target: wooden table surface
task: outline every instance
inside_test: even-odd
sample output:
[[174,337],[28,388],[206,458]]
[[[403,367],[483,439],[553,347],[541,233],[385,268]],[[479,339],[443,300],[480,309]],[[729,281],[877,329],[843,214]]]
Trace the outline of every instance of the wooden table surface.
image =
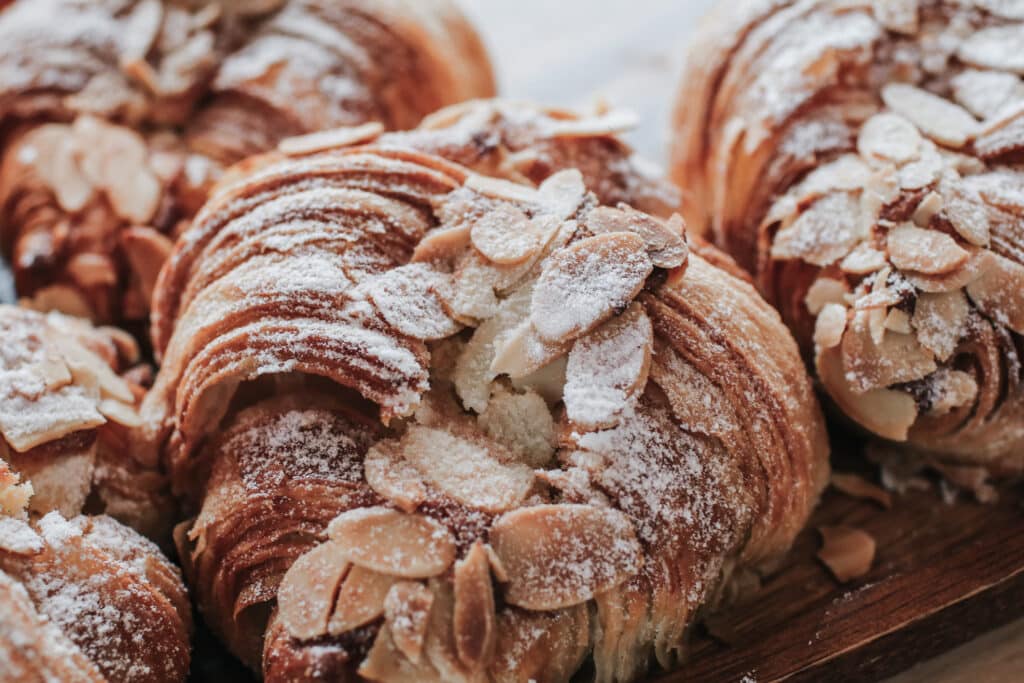
[[[528,99],[551,105],[586,106],[600,99],[636,111],[642,123],[629,137],[636,148],[651,160],[665,165],[670,134],[669,123],[688,38],[697,28],[704,13],[713,3],[709,0],[565,0],[556,4],[546,0],[459,0],[481,31],[494,59],[501,95],[514,99]],[[1024,681],[1024,619],[991,632],[890,679],[887,683],[977,683]]]

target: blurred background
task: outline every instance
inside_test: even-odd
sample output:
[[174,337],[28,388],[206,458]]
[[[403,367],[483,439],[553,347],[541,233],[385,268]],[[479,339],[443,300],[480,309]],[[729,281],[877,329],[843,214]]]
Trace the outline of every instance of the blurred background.
[[715,4],[710,0],[622,0],[615,2],[528,0],[458,0],[483,36],[492,55],[503,97],[531,99],[547,105],[586,106],[601,98],[613,105],[630,109],[640,116],[640,125],[628,138],[651,161],[665,165],[669,138],[668,124],[687,44],[703,15]]

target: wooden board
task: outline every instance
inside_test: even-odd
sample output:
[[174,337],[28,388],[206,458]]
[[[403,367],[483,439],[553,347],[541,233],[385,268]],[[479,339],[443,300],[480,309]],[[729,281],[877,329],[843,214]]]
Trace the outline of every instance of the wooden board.
[[[800,681],[859,682],[880,680],[1022,616],[1024,606],[1024,497],[1018,487],[1003,487],[997,504],[983,505],[961,497],[953,504],[944,503],[936,485],[930,491],[914,491],[895,497],[892,510],[830,490],[781,569],[766,581],[755,598],[710,620],[714,637],[703,628],[692,644],[690,663],[681,672],[654,677],[660,683],[748,681]],[[843,586],[837,582],[814,556],[821,543],[815,527],[841,524],[863,529],[878,541],[876,561],[869,575]],[[839,466],[864,468],[863,462],[851,454]],[[1015,680],[993,676],[982,680]],[[1015,671],[1023,681],[1024,669]]]

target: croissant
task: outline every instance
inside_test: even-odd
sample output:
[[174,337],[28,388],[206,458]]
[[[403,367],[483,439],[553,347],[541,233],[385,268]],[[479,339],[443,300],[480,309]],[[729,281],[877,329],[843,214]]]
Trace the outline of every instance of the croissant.
[[163,477],[124,459],[128,429],[139,425],[135,405],[140,386],[115,374],[118,359],[135,354],[134,343],[124,334],[93,328],[82,321],[4,306],[0,310],[5,350],[0,356],[0,605],[0,680],[13,683],[42,681],[183,682],[189,666],[190,604],[179,572],[153,543],[108,515],[78,514],[105,511],[147,529],[168,524],[169,502],[162,493]]
[[694,191],[688,198],[688,220],[750,270],[762,294],[777,307],[816,369],[818,378],[840,411],[872,433],[939,460],[986,467],[1001,473],[1024,469],[1024,389],[1020,367],[1024,321],[1024,255],[1021,228],[1024,211],[1024,181],[1016,167],[1024,147],[1024,89],[1020,51],[1024,30],[1020,13],[999,3],[919,2],[821,2],[747,2],[742,10],[713,16],[692,53],[676,116],[678,134],[673,154],[675,178]]
[[255,0],[211,3],[186,0],[21,0],[0,11],[0,168],[0,244],[11,259],[19,292],[41,310],[57,310],[103,322],[145,320],[156,275],[175,238],[202,204],[223,167],[250,155],[272,149],[282,137],[373,120],[387,127],[408,128],[442,105],[494,93],[488,57],[474,31],[448,0]]
[[[168,468],[177,491],[196,512],[175,534],[187,578],[206,620],[234,653],[269,681],[567,681],[590,662],[596,681],[635,680],[655,661],[668,668],[680,658],[688,625],[725,595],[732,579],[768,565],[787,549],[809,514],[828,476],[828,449],[822,418],[795,344],[776,313],[746,284],[688,250],[680,218],[657,219],[624,203],[608,207],[584,187],[583,172],[547,165],[581,158],[587,148],[618,152],[611,167],[583,164],[601,185],[602,174],[635,165],[610,138],[608,114],[592,120],[535,110],[531,147],[517,145],[510,122],[527,112],[493,102],[441,113],[411,133],[384,134],[363,128],[289,140],[283,150],[231,169],[164,264],[154,295],[154,344],[164,361],[140,412],[138,452]],[[496,127],[491,135],[462,135],[487,121]],[[629,196],[627,178],[603,185]],[[659,193],[636,178],[640,196]]]

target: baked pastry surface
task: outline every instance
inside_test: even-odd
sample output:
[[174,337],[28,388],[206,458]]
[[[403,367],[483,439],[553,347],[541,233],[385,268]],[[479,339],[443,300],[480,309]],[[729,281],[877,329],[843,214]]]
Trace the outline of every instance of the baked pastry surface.
[[1024,464],[1024,389],[1021,366],[1024,302],[1024,179],[1018,169],[1024,142],[1024,87],[1019,53],[1024,26],[1020,12],[1000,3],[918,2],[821,2],[746,2],[710,17],[692,51],[677,110],[674,174],[689,189],[687,217],[692,227],[723,247],[751,272],[760,290],[779,309],[839,410],[870,431],[941,459],[1018,473]]
[[488,58],[474,31],[448,0],[285,0],[205,3],[182,0],[21,0],[0,11],[0,230],[2,246],[11,259],[19,292],[41,310],[54,309],[104,322],[145,320],[155,277],[174,240],[203,202],[224,166],[275,146],[283,137],[374,120],[389,128],[408,128],[439,107],[473,97],[492,96],[494,87]]
[[[187,576],[205,617],[233,651],[267,680],[566,681],[590,660],[596,680],[634,680],[653,663],[675,666],[697,612],[725,598],[737,578],[767,565],[787,549],[816,501],[829,473],[824,426],[795,344],[776,313],[745,283],[690,252],[678,217],[656,218],[624,204],[604,206],[583,179],[617,201],[661,196],[659,187],[635,170],[635,185],[610,170],[633,168],[627,149],[610,140],[616,118],[607,111],[591,118],[480,103],[439,114],[411,133],[385,134],[366,127],[285,141],[280,152],[247,161],[229,172],[168,259],[155,288],[153,337],[163,365],[142,409],[136,445],[144,460],[166,464],[177,491],[196,511],[175,533]],[[615,153],[600,164],[579,163],[589,147]],[[562,170],[562,158],[591,171]]]

